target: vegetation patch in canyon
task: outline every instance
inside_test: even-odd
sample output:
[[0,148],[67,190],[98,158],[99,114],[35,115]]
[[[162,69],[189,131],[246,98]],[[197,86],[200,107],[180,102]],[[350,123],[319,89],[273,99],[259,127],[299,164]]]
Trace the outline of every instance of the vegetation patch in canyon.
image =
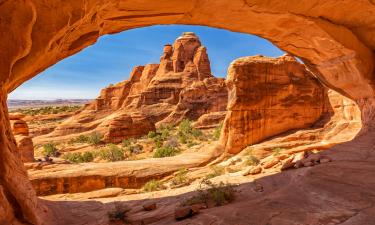
[[181,169],[175,173],[175,176],[171,179],[171,183],[172,187],[180,187],[185,186],[190,184],[190,180],[188,176],[187,175],[189,171],[185,168],[183,168]]
[[97,132],[94,132],[88,135],[79,135],[78,137],[72,138],[69,142],[70,144],[77,143],[86,143],[95,145],[99,145],[100,144],[103,137],[103,135]]
[[221,206],[227,204],[231,202],[235,199],[235,192],[234,187],[233,185],[225,184],[221,181],[218,185],[213,183],[208,179],[203,179],[201,182],[197,191],[198,193],[195,195],[187,199],[183,202],[182,203],[183,206],[189,206],[199,204],[204,204],[208,207],[212,207]]
[[162,181],[153,179],[149,181],[143,186],[143,191],[146,192],[151,192],[165,189],[164,185],[163,185]]
[[46,156],[53,156],[57,157],[59,155],[58,148],[57,149],[56,144],[52,143],[47,143],[43,145],[43,155]]
[[34,108],[22,109],[15,110],[12,112],[19,112],[25,115],[29,115],[33,116],[38,115],[57,114],[61,113],[72,112],[78,111],[81,107],[82,106],[71,105],[73,106],[67,105],[63,106],[47,106],[38,108]]

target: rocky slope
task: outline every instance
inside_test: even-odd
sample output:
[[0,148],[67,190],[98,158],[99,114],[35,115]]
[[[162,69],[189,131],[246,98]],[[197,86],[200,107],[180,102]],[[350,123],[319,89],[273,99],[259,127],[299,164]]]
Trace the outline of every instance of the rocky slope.
[[227,103],[227,91],[224,79],[216,78],[211,74],[210,64],[206,49],[194,33],[186,32],[176,40],[174,44],[165,46],[159,64],[151,64],[144,66],[138,66],[134,68],[128,80],[110,86],[102,90],[99,97],[84,107],[82,111],[65,121],[49,134],[35,138],[38,143],[50,140],[59,140],[71,138],[75,135],[95,131],[104,135],[104,140],[108,142],[119,142],[126,138],[144,135],[162,124],[177,124],[185,118],[196,120],[203,115],[208,113],[225,111]]

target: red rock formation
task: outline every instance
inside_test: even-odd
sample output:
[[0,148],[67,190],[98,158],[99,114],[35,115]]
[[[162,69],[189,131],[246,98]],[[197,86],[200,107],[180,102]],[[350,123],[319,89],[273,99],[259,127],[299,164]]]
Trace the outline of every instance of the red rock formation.
[[306,70],[305,66],[288,54],[278,58],[269,58],[261,56],[249,57],[241,58],[234,61],[229,67],[228,72],[227,85],[229,89],[229,93],[228,112],[224,123],[224,127],[221,138],[221,142],[229,153],[237,153],[248,145],[254,144],[272,136],[294,129],[306,128],[310,126],[320,118],[325,109],[326,95],[326,90],[310,72]]
[[19,153],[20,153],[22,161],[25,162],[33,162],[34,160],[34,148],[32,140],[30,136],[29,135],[29,129],[27,124],[22,118],[25,116],[19,113],[14,113],[9,115],[12,131],[16,141]]
[[[329,0],[325,1],[311,0],[290,1],[270,0],[195,1],[175,0],[152,1],[120,0],[94,1],[58,0],[49,2],[30,0],[5,0],[0,3],[0,50],[0,116],[1,120],[0,133],[0,156],[1,160],[0,179],[0,224],[17,224],[21,221],[37,224],[74,224],[74,214],[65,214],[58,207],[59,220],[53,220],[47,215],[52,215],[35,196],[20,160],[13,153],[17,147],[13,143],[6,102],[7,94],[48,67],[94,43],[99,36],[116,33],[125,30],[159,24],[190,24],[203,25],[251,34],[256,34],[271,41],[283,50],[292,53],[302,59],[315,74],[329,87],[354,100],[361,110],[361,119],[364,126],[360,137],[347,145],[338,146],[335,151],[344,150],[350,157],[334,168],[314,167],[300,179],[296,173],[288,173],[289,178],[295,182],[282,183],[286,176],[278,176],[280,180],[270,179],[270,187],[276,187],[273,201],[269,201],[269,196],[264,194],[264,199],[254,198],[257,202],[247,201],[240,205],[237,218],[226,213],[234,211],[227,207],[218,207],[216,213],[211,211],[210,218],[224,217],[222,223],[226,224],[243,222],[243,215],[249,212],[248,218],[263,220],[285,221],[289,224],[313,224],[322,221],[332,221],[332,218],[320,216],[332,208],[323,207],[328,202],[342,202],[342,197],[350,193],[365,193],[363,198],[353,195],[351,208],[344,208],[340,204],[342,214],[353,209],[353,217],[345,216],[344,220],[353,219],[361,225],[374,220],[369,208],[374,188],[371,182],[366,182],[371,176],[371,166],[374,157],[369,157],[374,150],[373,131],[375,114],[374,65],[375,34],[374,23],[375,6],[372,1],[361,1],[351,0],[339,1]],[[324,193],[324,198],[318,199],[310,193]],[[280,209],[282,213],[277,219],[273,212]],[[289,190],[312,190],[300,191],[296,202],[296,193]],[[296,210],[301,212],[299,217],[291,217]],[[321,185],[328,180],[332,181],[332,185]],[[343,170],[345,172],[345,182],[341,182]],[[279,205],[280,202],[293,203],[288,205]],[[256,204],[257,210],[248,210]],[[358,183],[358,177],[363,177],[362,182]],[[292,207],[292,211],[285,211],[287,207]],[[301,204],[310,206],[302,209]],[[271,186],[276,183],[284,186]],[[347,163],[354,158],[358,160]],[[272,190],[266,186],[265,190]]]
[[37,142],[58,138],[71,138],[71,134],[78,135],[83,132],[98,131],[104,135],[104,140],[111,142],[121,142],[124,138],[141,136],[155,129],[155,124],[161,124],[165,123],[176,124],[185,118],[196,120],[202,115],[207,113],[225,111],[227,103],[227,91],[224,79],[216,78],[211,75],[210,62],[206,50],[202,45],[198,37],[193,32],[186,32],[171,45],[165,45],[159,64],[151,64],[134,68],[128,80],[110,86],[102,90],[99,97],[88,105],[79,113],[58,126],[55,131],[47,135],[36,138]]
[[196,128],[200,129],[204,129],[216,127],[220,125],[224,120],[226,116],[227,111],[223,111],[219,112],[215,112],[202,115],[193,125]]

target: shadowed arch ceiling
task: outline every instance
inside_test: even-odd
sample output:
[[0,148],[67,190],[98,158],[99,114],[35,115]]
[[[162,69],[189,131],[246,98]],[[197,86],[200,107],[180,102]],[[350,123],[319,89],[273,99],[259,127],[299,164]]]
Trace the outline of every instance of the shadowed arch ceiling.
[[[56,62],[79,51],[85,47],[94,43],[99,36],[118,32],[134,28],[160,24],[190,24],[203,25],[258,35],[271,41],[280,48],[301,58],[318,77],[327,85],[354,99],[368,98],[374,95],[372,85],[374,60],[372,49],[375,45],[375,7],[371,1],[342,1],[338,7],[336,0],[318,1],[309,1],[291,0],[287,1],[241,0],[162,0],[158,1],[142,0],[119,1],[115,0],[81,0],[49,1],[16,0],[0,2],[0,11],[5,19],[0,22],[0,29],[8,35],[2,35],[1,49],[5,49],[5,54],[1,55],[0,72],[8,90],[8,92]],[[9,36],[10,26],[12,31]]]

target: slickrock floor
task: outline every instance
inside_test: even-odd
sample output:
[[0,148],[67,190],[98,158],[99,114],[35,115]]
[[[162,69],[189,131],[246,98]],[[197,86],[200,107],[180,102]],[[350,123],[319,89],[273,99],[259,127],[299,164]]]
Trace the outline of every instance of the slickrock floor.
[[[358,225],[375,224],[375,181],[371,178],[375,172],[375,129],[371,128],[365,135],[359,135],[352,141],[338,145],[322,153],[332,158],[333,162],[310,167],[294,169],[260,178],[255,181],[248,177],[240,178],[249,180],[237,186],[236,200],[232,203],[224,206],[203,210],[197,215],[189,219],[177,222],[173,218],[174,209],[186,197],[193,194],[194,187],[175,189],[167,192],[163,191],[133,195],[83,201],[51,200],[58,197],[48,197],[47,203],[56,213],[61,224],[79,225],[83,224],[98,225],[109,224],[107,212],[113,210],[115,202],[123,202],[130,210],[127,215],[129,220],[136,224],[160,224],[183,224],[262,225],[302,225],[312,224],[317,225],[322,224]],[[149,212],[143,211],[142,206],[144,202],[157,202],[157,209]],[[230,182],[234,180],[238,182],[237,178],[229,176],[225,178]],[[259,193],[259,186],[263,186],[263,191]]]

